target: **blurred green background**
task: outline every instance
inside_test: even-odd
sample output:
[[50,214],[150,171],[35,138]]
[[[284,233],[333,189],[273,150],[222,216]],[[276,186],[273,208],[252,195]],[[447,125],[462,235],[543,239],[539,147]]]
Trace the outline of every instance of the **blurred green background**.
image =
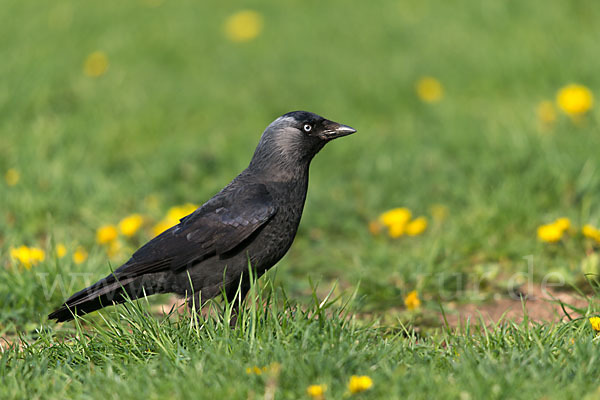
[[[246,167],[263,129],[278,115],[302,108],[355,127],[359,133],[328,145],[313,161],[308,199],[296,243],[277,269],[277,280],[300,301],[310,293],[308,277],[326,287],[338,279],[341,288],[359,287],[361,311],[403,313],[406,293],[417,289],[426,309],[437,307],[436,298],[469,301],[470,281],[486,296],[505,292],[504,282],[511,274],[528,269],[524,256],[534,256],[536,280],[553,270],[562,273],[568,283],[582,283],[583,272],[597,270],[596,244],[578,233],[584,224],[598,225],[600,192],[598,108],[573,119],[554,104],[559,89],[574,82],[598,94],[600,62],[600,8],[595,1],[377,1],[373,2],[261,1],[233,4],[214,1],[176,1],[30,2],[3,0],[0,23],[0,170],[5,177],[0,184],[0,329],[43,321],[47,312],[88,280],[103,277],[152,235],[152,226],[160,221],[170,207],[190,202],[200,205]],[[370,233],[368,225],[384,211],[402,206],[428,218],[428,228],[422,235],[395,239]],[[133,213],[143,214],[146,224],[133,238],[118,238],[122,248],[109,258],[105,247],[96,243],[96,229]],[[573,228],[557,243],[542,243],[536,236],[536,228],[560,217],[569,217]],[[45,260],[28,270],[10,257],[11,249],[23,245],[43,248]],[[415,89],[420,79],[433,76],[443,90],[436,102],[422,101]],[[65,283],[69,288],[46,297],[42,288],[64,274],[81,273]],[[80,245],[90,256],[78,265],[70,257]],[[432,218],[432,205],[448,210],[447,218]],[[53,248],[63,242],[69,255],[58,259]],[[538,109],[543,100],[549,109],[541,121]]]

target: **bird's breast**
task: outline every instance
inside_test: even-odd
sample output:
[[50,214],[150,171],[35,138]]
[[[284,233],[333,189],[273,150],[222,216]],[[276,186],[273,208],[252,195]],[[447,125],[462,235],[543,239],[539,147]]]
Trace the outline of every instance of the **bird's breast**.
[[254,248],[248,250],[251,256],[255,261],[255,264],[259,270],[265,270],[271,267],[284,256],[291,246],[296,235],[302,214],[306,197],[306,185],[302,184],[294,185],[280,185],[270,190],[272,196],[277,200],[277,212],[273,217],[263,228],[259,234],[261,240],[253,241]]

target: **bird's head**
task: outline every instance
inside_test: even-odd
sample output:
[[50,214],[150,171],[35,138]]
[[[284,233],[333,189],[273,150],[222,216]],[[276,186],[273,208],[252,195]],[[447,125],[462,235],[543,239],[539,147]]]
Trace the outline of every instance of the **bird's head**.
[[265,130],[255,152],[251,165],[264,166],[271,164],[279,167],[308,165],[313,157],[322,149],[325,144],[334,139],[354,133],[357,131],[349,126],[328,120],[314,113],[303,111],[295,111],[287,113],[273,121]]

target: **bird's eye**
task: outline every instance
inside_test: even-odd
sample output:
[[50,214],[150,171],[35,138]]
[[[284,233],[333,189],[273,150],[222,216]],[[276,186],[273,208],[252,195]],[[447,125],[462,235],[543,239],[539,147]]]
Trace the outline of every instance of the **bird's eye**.
[[306,124],[303,126],[303,130],[306,132],[310,132],[312,128],[312,126],[308,124]]

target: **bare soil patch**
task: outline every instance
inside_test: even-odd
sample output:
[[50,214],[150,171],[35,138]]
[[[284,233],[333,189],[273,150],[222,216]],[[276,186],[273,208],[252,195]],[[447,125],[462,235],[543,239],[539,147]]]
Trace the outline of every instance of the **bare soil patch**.
[[[472,324],[478,324],[483,321],[486,325],[496,323],[501,319],[522,322],[526,315],[530,322],[558,322],[568,320],[569,316],[573,318],[581,317],[581,314],[572,308],[586,309],[590,301],[573,292],[563,292],[544,289],[536,285],[523,292],[496,296],[493,300],[480,304],[450,304],[444,307],[446,318],[450,326],[464,325],[467,320]],[[443,324],[443,317],[440,312],[440,319]],[[565,303],[562,307],[560,302]]]

